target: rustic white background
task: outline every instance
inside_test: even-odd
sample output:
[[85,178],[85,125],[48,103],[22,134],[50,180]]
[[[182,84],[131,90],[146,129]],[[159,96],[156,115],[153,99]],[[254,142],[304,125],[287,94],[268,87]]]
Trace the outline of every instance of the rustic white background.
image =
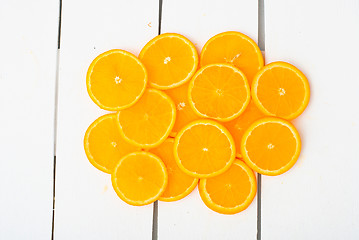
[[[188,240],[207,239],[281,240],[294,239],[359,239],[358,177],[359,163],[359,84],[358,69],[359,43],[359,0],[303,0],[299,1],[275,0],[264,0],[264,15],[260,14],[257,0],[181,0],[163,0],[162,13],[159,12],[159,0],[79,0],[62,2],[61,37],[58,33],[60,5],[58,0],[1,0],[0,5],[0,171],[0,239],[54,239],[58,240],[77,239],[184,239]],[[132,207],[122,202],[112,190],[109,175],[100,172],[88,163],[82,147],[83,136],[89,124],[103,113],[88,97],[85,84],[85,74],[90,63],[98,54],[113,48],[122,48],[137,55],[147,41],[159,34],[159,26],[161,32],[178,32],[193,41],[199,52],[205,41],[217,33],[229,30],[241,31],[257,41],[260,34],[265,53],[266,63],[279,60],[287,61],[297,66],[307,75],[311,86],[311,100],[307,110],[294,122],[301,134],[303,142],[302,154],[296,165],[289,172],[277,177],[262,177],[261,198],[257,197],[246,211],[233,216],[220,215],[206,208],[200,199],[197,189],[183,200],[173,203],[158,202],[158,220],[153,227],[153,205],[142,207]],[[53,219],[53,190],[54,176],[56,185],[55,215]],[[264,17],[263,24],[259,35],[259,20]],[[54,175],[54,154],[56,154],[56,175]],[[256,212],[259,203],[261,213]]]

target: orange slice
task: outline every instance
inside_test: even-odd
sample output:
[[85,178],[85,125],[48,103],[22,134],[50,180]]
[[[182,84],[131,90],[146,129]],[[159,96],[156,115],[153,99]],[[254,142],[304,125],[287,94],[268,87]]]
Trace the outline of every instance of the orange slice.
[[143,64],[132,54],[123,50],[115,49],[101,54],[93,60],[88,70],[86,81],[88,94],[91,98],[100,108],[111,111],[116,111],[130,107],[137,102],[144,92],[147,82],[147,73]]
[[252,100],[251,100],[248,106],[245,110],[240,116],[233,120],[228,122],[224,122],[223,125],[228,129],[232,136],[233,136],[237,151],[237,157],[242,159],[242,155],[240,153],[240,146],[243,134],[250,125],[257,120],[264,117],[265,116],[256,106]]
[[289,170],[296,162],[299,156],[301,148],[301,143],[299,133],[292,124],[287,121],[278,118],[270,117],[268,118],[264,118],[257,121],[250,126],[244,134],[241,143],[241,151],[244,160],[252,169],[261,174],[268,175],[279,175]]
[[176,113],[176,119],[175,124],[172,130],[171,136],[175,136],[184,126],[191,122],[200,118],[193,110],[190,106],[188,99],[188,90],[189,84],[187,83],[185,84],[173,89],[169,89],[164,92],[169,95],[174,102],[175,103],[177,112]]
[[148,71],[149,84],[153,87],[159,89],[167,89],[176,87],[181,85],[188,81],[193,75],[197,69],[198,65],[198,54],[195,47],[188,39],[181,35],[173,33],[166,33],[155,37],[144,46],[139,55],[139,59],[144,63]]
[[250,99],[250,89],[246,78],[241,71],[229,64],[210,64],[200,69],[194,76],[189,85],[189,102],[194,111],[200,116],[215,119],[219,121],[229,121],[239,116],[245,109],[249,103]]
[[296,118],[303,112],[308,104],[310,96],[310,90],[308,81],[304,74],[291,64],[283,62],[274,62],[267,65],[258,72],[253,81],[252,88],[252,96],[255,103],[262,112],[267,115],[280,117],[289,120]]
[[222,173],[228,169],[234,160],[236,151],[233,139],[227,129],[217,122],[210,120],[197,120],[185,126],[177,135],[175,139],[174,152],[175,159],[180,169],[190,176],[201,178],[213,177]]
[[134,145],[143,148],[152,148],[161,144],[168,136],[170,134],[175,122],[176,116],[176,109],[174,103],[167,94],[155,89],[147,89],[139,101],[135,105],[130,108],[119,111],[117,119],[119,124],[120,133],[124,138],[125,140]]
[[132,145],[126,142],[120,134],[118,128],[116,121],[116,114],[106,114],[108,115],[101,116],[90,125],[85,134],[84,141],[84,146],[85,152],[90,163],[98,169],[106,173],[111,173],[118,162],[122,157],[131,152],[140,150],[139,148]]
[[151,152],[160,157],[165,164],[167,169],[168,175],[168,184],[166,189],[160,197],[159,200],[164,201],[170,202],[171,201],[175,201],[183,198],[193,191],[193,190],[197,185],[198,179],[190,176],[184,173],[177,165],[174,156],[174,139],[169,137],[166,141],[156,148],[150,150]]
[[209,64],[216,63],[227,63],[232,64],[243,72],[246,76],[250,84],[255,74],[263,67],[264,63],[263,57],[259,48],[255,42],[250,38],[242,33],[236,32],[223,32],[209,39],[202,49],[200,57],[200,66],[202,67]]
[[152,203],[158,199],[161,194],[165,191],[167,185],[168,177],[165,165],[160,158],[153,154],[146,152],[134,152],[123,157],[118,163],[113,172],[111,177],[113,188],[119,197],[128,204],[138,206]]
[[255,176],[252,170],[243,162],[239,160],[235,160],[229,169],[221,175],[208,179],[201,179],[199,183],[199,192],[202,199],[206,206],[216,212],[224,214],[234,214],[242,211],[250,205],[256,194],[256,189],[257,189]]

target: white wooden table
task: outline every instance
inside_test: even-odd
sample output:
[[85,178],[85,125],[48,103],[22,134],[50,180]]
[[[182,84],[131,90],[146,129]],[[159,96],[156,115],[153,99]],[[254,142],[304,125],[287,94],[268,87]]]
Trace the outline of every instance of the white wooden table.
[[[359,0],[303,0],[299,1],[271,0],[258,1],[240,0],[162,0],[113,0],[63,0],[62,5],[56,0],[2,0],[0,4],[0,110],[2,114],[0,120],[0,239],[67,239],[188,239],[249,239],[277,240],[298,239],[359,239],[359,195],[357,186],[359,165],[359,95],[358,59],[359,53]],[[290,172],[276,177],[262,177],[258,195],[248,209],[234,216],[221,215],[211,211],[201,201],[197,189],[183,200],[173,203],[158,202],[158,206],[132,207],[122,202],[112,190],[109,175],[100,172],[88,163],[82,145],[84,133],[91,122],[104,113],[88,97],[85,84],[85,75],[90,62],[100,53],[113,48],[123,48],[137,55],[146,42],[161,32],[178,32],[193,41],[199,52],[206,41],[214,34],[229,30],[241,31],[256,40],[265,51],[266,64],[278,60],[288,61],[301,69],[308,77],[311,87],[311,101],[306,111],[295,122],[303,141],[302,155]]]

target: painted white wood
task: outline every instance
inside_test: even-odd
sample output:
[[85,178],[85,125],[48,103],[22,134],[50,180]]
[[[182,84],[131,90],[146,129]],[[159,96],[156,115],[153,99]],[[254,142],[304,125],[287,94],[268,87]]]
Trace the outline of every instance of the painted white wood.
[[322,0],[318,1],[306,0],[297,1],[275,0],[265,1],[266,55],[267,63],[279,60],[287,61],[295,65],[305,73],[309,80],[311,88],[311,98],[308,108],[294,123],[299,130],[303,144],[302,153],[297,163],[289,172],[277,177],[262,177],[262,240],[303,239],[359,239],[359,213],[358,202],[359,194],[357,185],[359,164],[359,109],[357,105],[359,101],[358,60],[359,50],[358,46],[359,38],[359,2],[355,0],[338,1],[332,0]]
[[[231,30],[243,32],[255,40],[257,39],[257,26],[258,16],[257,1],[237,0],[224,1],[204,0],[195,1],[187,0],[180,1],[170,0],[163,1],[162,18],[162,24],[161,33],[174,32],[182,34],[191,40],[196,46],[199,51],[208,39],[218,33]],[[256,197],[250,207],[241,213],[231,216],[218,214],[207,208],[201,200],[197,188],[190,195],[183,199],[173,203],[159,202],[158,207],[158,239],[162,240],[171,239],[256,239],[257,227],[256,223],[257,219],[256,203],[257,199]]]
[[146,42],[157,35],[158,25],[158,0],[137,1],[115,0],[95,1],[79,0],[81,1],[64,1],[63,6],[60,65],[58,134],[57,149],[56,205],[55,224],[55,240],[76,239],[151,239],[152,231],[152,218],[153,206],[135,207],[128,205],[118,198],[111,185],[110,175],[101,172],[91,165],[87,159],[83,147],[83,137],[88,126],[98,117],[106,113],[98,108],[91,100],[86,91],[86,75],[87,69],[93,59],[99,54],[109,49],[120,48],[131,52],[137,55]]
[[19,1],[2,1],[0,9],[0,27],[1,31],[0,44],[0,109],[1,113],[0,124],[0,150],[1,154],[0,167],[0,239],[51,239],[52,197],[53,141],[55,82],[58,14],[58,1],[49,1],[43,0],[31,1],[21,0]]

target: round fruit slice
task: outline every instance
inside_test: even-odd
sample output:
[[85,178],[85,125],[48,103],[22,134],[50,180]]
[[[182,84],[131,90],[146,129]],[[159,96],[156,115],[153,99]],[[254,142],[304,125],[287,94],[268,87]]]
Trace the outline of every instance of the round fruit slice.
[[111,177],[113,188],[119,197],[128,204],[138,206],[152,203],[157,200],[166,189],[168,178],[166,167],[160,158],[153,154],[146,152],[134,152],[123,157],[118,163],[113,172]]
[[252,88],[252,97],[256,105],[263,113],[267,115],[280,117],[289,120],[296,118],[303,112],[308,104],[310,96],[310,90],[308,81],[304,74],[291,64],[283,62],[274,62],[267,65],[258,72],[253,81]]
[[219,121],[229,121],[239,116],[245,109],[249,103],[250,99],[250,89],[246,78],[241,71],[229,64],[211,64],[200,69],[194,76],[189,85],[189,102],[194,111],[200,116],[215,119]]
[[128,153],[140,150],[141,149],[126,142],[120,134],[118,128],[116,120],[116,114],[109,114],[100,117],[91,124],[87,130],[85,134],[84,141],[84,146],[85,152],[91,164],[100,170],[106,173],[111,173],[116,165],[120,159]]
[[124,138],[125,140],[134,145],[146,149],[155,147],[161,144],[170,134],[175,122],[176,116],[176,109],[172,99],[164,93],[155,89],[147,89],[139,101],[135,105],[130,108],[119,111],[117,119],[119,124],[120,133]]
[[137,102],[144,92],[147,82],[147,73],[143,64],[132,54],[123,50],[115,49],[101,54],[93,60],[88,70],[86,81],[88,94],[91,98],[100,108],[111,111],[116,111],[130,107]]
[[182,171],[191,176],[199,178],[204,178],[213,177],[222,173],[228,169],[234,160],[236,151],[233,139],[227,129],[215,121],[209,120],[197,120],[185,126],[177,135],[175,139],[174,152],[175,160]]
[[178,200],[183,198],[193,191],[193,190],[197,185],[199,179],[190,176],[186,174],[178,167],[174,158],[174,139],[169,137],[166,141],[156,148],[150,150],[151,152],[160,157],[165,164],[167,168],[168,176],[168,183],[166,189],[160,197],[159,200],[169,202]]
[[240,153],[240,146],[243,134],[249,126],[257,120],[261,118],[266,117],[265,116],[256,106],[253,102],[252,100],[251,100],[248,106],[242,114],[237,118],[229,122],[224,122],[223,125],[228,129],[232,136],[233,136],[237,152],[237,157],[241,159],[242,159],[242,155]]
[[139,55],[139,58],[144,64],[148,70],[149,82],[152,87],[159,89],[167,89],[179,86],[190,80],[197,69],[198,65],[198,54],[195,47],[188,39],[181,35],[173,33],[166,33],[157,36],[147,43],[141,51]]
[[250,167],[257,172],[264,175],[279,175],[289,170],[296,162],[299,156],[301,148],[301,143],[299,134],[293,125],[287,121],[277,118],[270,117],[258,120],[251,125],[244,134],[241,143],[241,151],[244,160],[248,165]]
[[239,160],[235,160],[228,171],[218,176],[208,179],[201,179],[199,183],[199,192],[202,199],[206,206],[216,212],[224,214],[234,214],[242,211],[250,205],[256,194],[256,179],[252,170],[243,162]]
[[200,118],[193,110],[190,106],[189,102],[188,101],[188,91],[189,83],[185,83],[185,84],[173,89],[169,89],[164,92],[169,95],[174,102],[175,103],[177,112],[176,113],[176,119],[175,124],[172,130],[171,136],[175,136],[184,126],[191,122]]
[[242,33],[236,32],[223,32],[213,37],[207,41],[202,50],[200,58],[200,66],[202,67],[209,64],[216,63],[227,63],[232,64],[243,72],[246,76],[250,85],[255,74],[263,67],[264,63],[263,57],[259,48],[255,42],[250,38]]

